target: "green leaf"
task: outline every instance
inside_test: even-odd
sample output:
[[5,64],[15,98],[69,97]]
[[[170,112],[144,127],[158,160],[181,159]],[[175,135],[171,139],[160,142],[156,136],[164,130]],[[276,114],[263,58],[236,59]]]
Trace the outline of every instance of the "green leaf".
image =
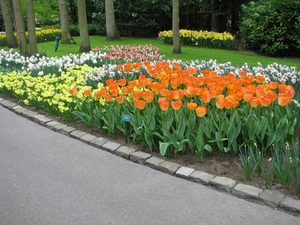
[[273,144],[276,138],[276,133],[270,133],[268,136],[266,148],[267,148]]
[[204,149],[211,153],[212,152],[212,148],[209,144],[205,144],[204,147]]
[[163,156],[169,155],[168,149],[170,145],[170,143],[168,142],[159,142],[159,146],[160,154]]

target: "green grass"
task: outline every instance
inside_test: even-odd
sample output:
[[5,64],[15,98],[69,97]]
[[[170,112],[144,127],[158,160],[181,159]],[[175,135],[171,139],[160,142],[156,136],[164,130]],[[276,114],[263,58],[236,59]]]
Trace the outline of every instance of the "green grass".
[[[121,41],[107,42],[105,36],[90,36],[90,42],[92,48],[112,45],[129,45],[152,44],[160,48],[160,53],[164,55],[166,59],[180,59],[184,61],[199,60],[208,60],[212,59],[217,61],[219,63],[231,62],[233,65],[238,66],[248,63],[250,65],[255,66],[259,62],[265,65],[277,62],[277,63],[289,66],[296,66],[299,70],[300,66],[300,60],[293,59],[275,58],[262,56],[247,52],[234,51],[215,49],[204,48],[200,48],[192,46],[182,46],[182,54],[172,54],[172,46],[164,44],[160,41],[155,38],[122,37],[121,36]],[[55,56],[60,57],[71,53],[75,54],[79,54],[79,45],[80,41],[79,37],[73,37],[77,44],[73,45],[64,45],[60,44],[57,52],[54,52],[54,42],[50,42],[42,43],[38,44],[39,51],[46,51],[48,57]]]

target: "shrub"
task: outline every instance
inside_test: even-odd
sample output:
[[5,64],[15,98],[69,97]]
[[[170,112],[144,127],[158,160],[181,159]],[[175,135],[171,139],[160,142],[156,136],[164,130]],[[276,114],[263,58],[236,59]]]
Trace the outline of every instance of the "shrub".
[[299,54],[300,46],[300,42],[298,34],[300,27],[300,17],[298,12],[300,11],[300,1],[288,0],[260,0],[255,2],[253,1],[242,7],[243,11],[243,18],[240,27],[240,32],[241,40],[252,49],[268,55],[272,55]]

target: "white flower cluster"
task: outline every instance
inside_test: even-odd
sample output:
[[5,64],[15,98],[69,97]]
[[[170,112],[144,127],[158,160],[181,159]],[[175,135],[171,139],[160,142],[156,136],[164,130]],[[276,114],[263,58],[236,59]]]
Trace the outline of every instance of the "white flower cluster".
[[10,70],[15,70],[19,73],[23,72],[21,71],[30,72],[34,76],[38,75],[55,74],[59,74],[64,71],[68,68],[78,65],[101,66],[107,61],[102,58],[106,54],[92,51],[88,53],[78,54],[71,54],[64,56],[60,58],[56,57],[51,57],[39,56],[39,53],[35,56],[27,57],[21,56],[19,53],[12,49],[8,51],[1,49],[0,52],[0,64],[1,70],[12,71]]
[[[8,51],[1,49],[0,52],[0,71],[10,71],[15,70],[20,74],[22,71],[29,72],[34,76],[50,74],[59,74],[72,66],[87,65],[96,68],[85,77],[99,82],[103,77],[113,77],[124,76],[124,73],[116,69],[116,65],[121,62],[115,59],[109,59],[109,51],[114,49],[111,47],[107,47],[106,52],[102,51],[90,51],[89,53],[77,54],[70,54],[60,58],[56,57],[48,57],[36,55],[37,56],[25,57],[21,56],[19,53],[12,49]],[[240,67],[234,66],[231,62],[223,63],[219,63],[215,60],[211,60],[207,61],[203,60],[197,60],[189,62],[184,62],[180,60],[169,60],[169,62],[177,62],[184,68],[194,67],[198,69],[198,75],[201,75],[202,70],[207,69],[217,71],[218,76],[229,74],[233,74],[238,77],[241,70],[245,71],[247,76],[254,75],[260,75],[265,76],[266,82],[277,81],[281,83],[296,84],[300,84],[300,71],[295,67],[290,67],[276,63],[271,64],[264,66],[260,63],[256,66],[251,66],[246,63]],[[147,69],[143,66],[140,71],[130,71],[129,75],[133,73],[143,72]],[[152,63],[155,63],[161,60],[153,60]],[[151,45],[149,49],[154,49]],[[156,51],[154,54],[160,55]],[[151,52],[150,50],[146,50],[146,52]]]

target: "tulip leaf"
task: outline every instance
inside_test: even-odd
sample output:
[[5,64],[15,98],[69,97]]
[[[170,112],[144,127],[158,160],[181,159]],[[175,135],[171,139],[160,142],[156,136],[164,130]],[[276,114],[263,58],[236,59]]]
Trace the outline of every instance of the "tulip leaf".
[[170,143],[168,142],[159,142],[159,146],[160,154],[163,156],[169,155],[168,149],[170,145]]

